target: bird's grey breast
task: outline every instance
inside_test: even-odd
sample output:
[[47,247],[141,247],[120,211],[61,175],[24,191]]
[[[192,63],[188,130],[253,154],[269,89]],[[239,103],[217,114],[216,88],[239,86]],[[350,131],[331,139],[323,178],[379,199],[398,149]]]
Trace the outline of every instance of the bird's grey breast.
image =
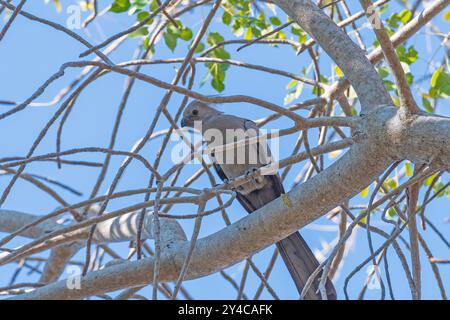
[[[259,133],[258,127],[252,121],[233,116],[221,114],[205,121],[202,128],[204,139],[207,142],[209,150],[211,150],[210,156],[211,160],[217,164],[229,180],[250,173],[254,170],[268,163],[268,149],[267,145],[262,145],[255,139]],[[239,192],[245,194],[260,188],[263,186],[264,176],[255,181],[251,181],[241,186]],[[253,142],[245,143],[245,139],[249,139]]]

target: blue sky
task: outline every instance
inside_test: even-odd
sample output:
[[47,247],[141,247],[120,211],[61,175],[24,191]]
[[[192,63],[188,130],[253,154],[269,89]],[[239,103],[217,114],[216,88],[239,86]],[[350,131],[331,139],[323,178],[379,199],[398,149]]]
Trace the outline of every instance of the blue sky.
[[[62,33],[19,16],[0,44],[0,100],[24,101],[65,62],[79,60],[78,55],[85,50],[84,46]],[[78,147],[107,146],[119,103],[123,92],[125,79],[122,75],[110,74],[99,79],[81,94],[66,124],[62,138],[62,150]],[[36,136],[56,110],[57,106],[45,107],[30,107],[0,122],[0,157],[21,156],[26,154]],[[137,81],[125,111],[115,149],[128,150],[144,135],[165,91],[142,82]],[[282,105],[289,79],[231,66],[227,73],[225,95],[242,94],[253,96]],[[255,45],[236,53],[236,45],[227,48],[233,59],[299,73],[311,63],[307,55],[296,56],[294,51],[287,46],[273,47]],[[26,172],[44,175],[65,183],[84,193],[82,198],[62,190],[57,190],[68,203],[75,203],[87,198],[99,172],[99,168],[84,168],[66,165],[59,171],[53,162],[28,165]],[[15,185],[3,208],[43,215],[53,210],[58,205],[51,198],[23,180],[19,180]],[[431,67],[429,60],[443,61],[444,51],[437,39],[422,29],[417,36],[409,41],[419,52],[419,60],[410,67],[418,79]],[[73,30],[94,44],[130,26],[135,20],[124,14],[108,13],[92,23],[87,33],[82,30]],[[235,298],[237,292],[218,274],[184,283],[194,298]],[[349,272],[369,255],[365,230],[359,229],[335,283],[339,297],[343,299],[342,288],[344,279]],[[314,251],[319,251],[336,236],[336,224],[323,217],[301,231]],[[43,1],[28,1],[24,10],[64,25],[69,17],[65,9],[77,1],[62,1],[63,11],[58,14],[52,4],[45,5]],[[296,299],[297,292],[280,258],[269,281],[281,298]],[[137,162],[132,162],[117,190],[142,188],[147,184],[148,172]],[[399,261],[391,249],[388,254],[396,298],[410,298],[410,292]],[[449,199],[445,197],[430,204],[426,214],[447,236],[450,226],[442,221],[449,218]],[[229,104],[221,107],[224,111],[251,119],[259,119],[271,113],[249,104]],[[422,252],[423,266],[423,297],[429,299],[440,297],[431,269]],[[42,102],[49,101],[78,74],[80,70],[68,70],[63,78],[52,84],[37,101]],[[170,83],[176,72],[176,65],[144,66],[140,71]],[[437,258],[448,258],[449,250],[429,228],[422,233]],[[110,58],[117,63],[131,59],[138,43],[137,39],[128,39]],[[154,59],[183,57],[186,52],[186,43],[180,43],[173,53],[160,41]],[[183,23],[197,31],[209,10],[207,6],[184,16]],[[200,236],[208,235],[223,228],[225,224],[217,214],[204,219]],[[34,154],[42,154],[55,151],[57,124],[51,129]],[[209,84],[199,85],[207,70],[198,64],[195,90],[204,94],[217,94]],[[356,298],[366,275],[366,267],[351,280],[349,291],[351,297]],[[100,193],[104,193],[124,158],[114,157]],[[162,140],[154,139],[140,153],[152,163]],[[264,271],[273,251],[272,246],[255,255],[254,262]],[[298,135],[292,135],[281,140],[280,157],[289,155]],[[112,201],[107,210],[113,210],[143,199],[141,195],[130,198]],[[14,270],[14,265],[0,266],[0,287],[7,284]],[[209,31],[220,31],[227,40],[235,37],[221,23],[218,15]],[[320,61],[322,70],[331,78],[335,65],[323,53]],[[250,270],[246,293],[252,297],[260,282]],[[236,203],[228,211],[234,222],[247,213]],[[227,271],[239,284],[243,263],[230,267]],[[288,190],[304,162],[294,166],[285,184]],[[180,95],[174,95],[168,106],[170,112],[176,112],[181,100]],[[441,15],[432,20],[443,31],[448,33],[448,24]],[[450,115],[448,100],[439,102],[437,113]],[[104,156],[94,154],[70,157],[92,161],[102,161]],[[448,266],[442,264],[440,268],[447,291],[450,287],[448,279]],[[180,205],[174,210],[178,213],[194,213],[194,206]],[[182,174],[180,182],[189,177],[200,166],[189,166]],[[278,120],[267,128],[282,128],[291,125],[287,120]],[[314,97],[306,88],[295,103]],[[192,221],[181,221],[188,236],[192,233]],[[378,227],[389,230],[377,214],[372,221]],[[367,292],[366,298],[379,298],[380,290],[374,289]],[[366,43],[370,48],[373,38],[371,31],[363,28],[362,33],[370,39]],[[382,17],[386,17],[399,8],[395,1]],[[7,176],[0,176],[0,189],[4,188],[11,178]],[[208,185],[208,179],[202,178],[193,185],[200,188]],[[24,282],[37,277],[21,273],[18,282]],[[169,151],[161,165],[162,170],[170,167]],[[168,122],[162,117],[155,130],[167,128]],[[126,256],[127,244],[112,246]],[[18,238],[11,242],[8,247],[14,247],[24,243],[24,239]],[[368,198],[355,197],[354,204],[366,203]],[[374,236],[375,248],[383,242],[381,238]],[[413,90],[417,98],[422,88],[414,85]],[[351,11],[355,12],[361,8],[352,2]],[[83,251],[75,259],[81,262],[84,258]],[[147,288],[142,293],[148,297],[152,291]],[[99,1],[101,9],[110,1]],[[271,298],[265,290],[261,298]],[[427,88],[429,79],[420,85]],[[443,181],[447,183],[449,176],[444,174]],[[83,12],[83,20],[89,13]]]

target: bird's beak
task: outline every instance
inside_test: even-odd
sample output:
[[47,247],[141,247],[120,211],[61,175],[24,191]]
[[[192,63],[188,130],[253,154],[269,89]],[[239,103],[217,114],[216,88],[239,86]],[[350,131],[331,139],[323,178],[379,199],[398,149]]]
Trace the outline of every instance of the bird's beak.
[[181,127],[186,127],[187,125],[187,121],[185,117],[184,116],[181,120],[180,125],[181,123]]

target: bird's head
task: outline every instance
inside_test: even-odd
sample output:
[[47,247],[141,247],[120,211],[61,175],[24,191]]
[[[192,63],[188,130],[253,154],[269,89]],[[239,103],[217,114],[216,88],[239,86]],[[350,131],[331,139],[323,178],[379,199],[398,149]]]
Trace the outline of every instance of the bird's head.
[[194,122],[198,121],[202,122],[212,117],[222,113],[216,109],[203,102],[196,100],[194,100],[187,106],[183,113],[183,116],[180,123],[182,127],[194,127]]

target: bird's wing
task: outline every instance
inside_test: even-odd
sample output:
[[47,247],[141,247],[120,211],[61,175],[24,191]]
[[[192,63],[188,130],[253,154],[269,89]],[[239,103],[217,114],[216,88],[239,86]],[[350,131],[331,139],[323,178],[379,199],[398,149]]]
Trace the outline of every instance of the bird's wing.
[[260,135],[259,141],[256,145],[256,151],[258,156],[261,161],[261,165],[266,165],[270,163],[271,162],[272,154],[269,147],[267,143],[267,136],[265,139],[256,123],[250,120],[244,119],[244,126],[246,130],[253,130],[259,135]]

